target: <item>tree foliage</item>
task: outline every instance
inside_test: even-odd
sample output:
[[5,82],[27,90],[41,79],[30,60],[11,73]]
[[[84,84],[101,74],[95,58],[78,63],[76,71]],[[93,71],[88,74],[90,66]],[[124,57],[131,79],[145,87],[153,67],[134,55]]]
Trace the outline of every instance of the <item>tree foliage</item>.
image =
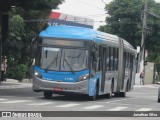
[[[18,0],[9,0],[10,7],[11,6],[12,6],[9,12],[9,32],[7,41],[5,43],[5,52],[8,59],[8,68],[14,72],[14,67],[20,64],[25,64],[26,66],[30,66],[33,58],[32,57],[30,52],[29,51],[32,39],[44,28],[47,22],[47,21],[44,22],[43,20],[41,23],[41,19],[47,19],[52,9],[58,8],[57,7],[58,5],[63,3],[65,1],[63,0],[24,0],[26,1]],[[9,71],[7,72],[11,74],[11,71]]]
[[[106,5],[105,9],[109,15],[109,16],[106,17],[106,25],[104,26],[100,26],[99,30],[105,32],[117,35],[123,38],[133,45],[134,47],[139,46],[141,45],[142,27],[143,23],[141,22],[143,21],[144,5],[145,0],[113,0],[113,1]],[[149,0],[148,4],[147,25],[146,35],[145,42],[145,46],[146,48],[149,52],[150,56],[152,56],[149,60],[153,61],[152,57],[153,58],[152,53],[156,53],[156,56],[158,57],[160,54],[156,51],[159,51],[160,49],[160,19],[150,14],[151,13],[153,13],[159,16],[160,16],[160,3],[157,3],[153,0]],[[157,58],[154,58],[155,61]]]

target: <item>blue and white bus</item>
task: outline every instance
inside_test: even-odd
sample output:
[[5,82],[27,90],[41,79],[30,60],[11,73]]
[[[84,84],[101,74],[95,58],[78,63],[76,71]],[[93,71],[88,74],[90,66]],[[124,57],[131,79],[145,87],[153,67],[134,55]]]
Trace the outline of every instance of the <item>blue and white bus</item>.
[[51,98],[53,94],[58,94],[75,93],[84,94],[88,95],[91,100],[95,100],[98,95],[106,95],[107,98],[111,98],[112,95],[125,97],[127,91],[131,90],[133,87],[135,76],[135,70],[136,50],[126,41],[118,36],[105,33],[97,31],[92,29],[80,27],[70,26],[50,26],[40,33],[38,38],[36,41],[36,53],[34,70],[33,85],[33,91],[38,92],[43,92],[45,98]]

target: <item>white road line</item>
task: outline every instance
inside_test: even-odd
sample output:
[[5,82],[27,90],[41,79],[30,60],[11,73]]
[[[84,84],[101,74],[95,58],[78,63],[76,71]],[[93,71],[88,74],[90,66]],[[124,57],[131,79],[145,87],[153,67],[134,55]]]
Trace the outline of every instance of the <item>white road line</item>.
[[82,109],[96,109],[104,106],[100,105],[93,105],[91,106],[85,107]]
[[71,104],[68,104],[56,106],[54,107],[71,107],[79,105],[80,104],[75,104],[69,103]]
[[38,103],[26,104],[28,105],[32,105],[39,106],[44,105],[53,104],[53,102],[44,102],[42,103]]
[[17,103],[24,102],[28,102],[28,100],[17,100],[13,101],[9,101],[1,102],[2,103]]
[[114,100],[107,102],[104,103],[111,103],[119,101],[123,101],[131,99],[135,99],[133,98],[130,98],[126,99]]
[[34,97],[25,97],[28,98],[36,98]]
[[7,99],[0,98],[0,101],[7,100]]
[[152,109],[150,108],[143,108],[136,110],[137,111],[150,111]]
[[129,107],[116,107],[108,110],[112,111],[119,111],[127,108]]

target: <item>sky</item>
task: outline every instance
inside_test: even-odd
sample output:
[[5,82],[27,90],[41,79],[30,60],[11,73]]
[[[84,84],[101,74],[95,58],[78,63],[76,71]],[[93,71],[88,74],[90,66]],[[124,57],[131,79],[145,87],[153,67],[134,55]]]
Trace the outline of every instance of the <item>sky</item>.
[[[106,4],[107,4],[113,0],[65,0],[65,2],[57,7],[60,8],[55,10],[58,12],[59,12],[71,15],[79,16],[87,18],[90,18],[94,20],[94,29],[96,29],[101,25],[105,25],[105,18],[107,15],[105,9],[104,11],[105,5]],[[156,0],[154,1],[160,2],[160,0]]]

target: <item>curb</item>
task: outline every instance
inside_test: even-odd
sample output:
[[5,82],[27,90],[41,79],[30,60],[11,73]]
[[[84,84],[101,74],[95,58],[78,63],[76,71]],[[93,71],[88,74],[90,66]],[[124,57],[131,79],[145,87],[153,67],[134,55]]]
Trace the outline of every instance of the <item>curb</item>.
[[0,89],[7,89],[20,88],[25,88],[32,87],[32,80],[27,79],[23,80],[22,81],[22,82],[17,81],[19,80],[11,79],[6,79],[6,81],[2,82],[0,85]]

